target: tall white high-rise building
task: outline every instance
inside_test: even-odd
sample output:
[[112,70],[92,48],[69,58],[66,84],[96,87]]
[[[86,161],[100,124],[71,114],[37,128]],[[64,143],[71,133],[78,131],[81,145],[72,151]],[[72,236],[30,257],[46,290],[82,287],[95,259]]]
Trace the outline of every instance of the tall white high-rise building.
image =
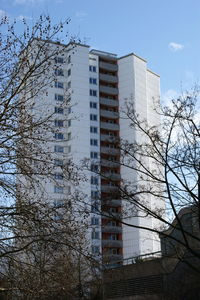
[[[73,187],[70,182],[63,179],[62,168],[69,159],[77,165],[81,165],[84,159],[90,159],[91,172],[85,171],[86,180],[80,183],[80,188],[86,196],[85,202],[91,210],[89,221],[91,225],[88,235],[90,242],[91,252],[95,255],[101,252],[105,261],[119,261],[129,257],[159,250],[159,242],[154,239],[153,235],[137,228],[122,225],[120,221],[123,203],[119,195],[119,188],[121,180],[137,181],[137,173],[120,165],[120,150],[113,144],[113,139],[121,138],[132,142],[134,137],[133,130],[129,127],[130,121],[124,118],[122,111],[126,101],[134,101],[135,110],[151,124],[160,124],[153,109],[153,98],[159,98],[160,93],[159,82],[159,76],[147,69],[147,62],[143,59],[132,53],[122,57],[118,57],[114,54],[95,50],[90,50],[89,46],[78,44],[63,45],[49,42],[50,47],[58,46],[64,49],[62,55],[55,57],[55,69],[56,80],[53,86],[49,86],[45,95],[42,100],[35,97],[34,101],[35,106],[31,109],[40,114],[52,113],[52,123],[55,128],[51,141],[46,146],[54,154],[55,174],[55,181],[44,181],[43,186],[49,200],[55,203],[61,203],[67,194],[73,193]],[[126,222],[138,226],[146,226],[151,228],[155,226],[153,218],[144,218],[139,216],[127,217]],[[66,94],[69,101],[64,101]],[[154,198],[148,200],[153,203]],[[136,137],[141,139],[144,137]]]

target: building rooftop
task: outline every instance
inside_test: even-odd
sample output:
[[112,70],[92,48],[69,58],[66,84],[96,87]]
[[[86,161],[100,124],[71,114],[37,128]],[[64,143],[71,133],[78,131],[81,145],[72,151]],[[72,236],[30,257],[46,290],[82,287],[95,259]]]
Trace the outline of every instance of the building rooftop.
[[100,55],[101,56],[105,56],[113,58],[117,58],[117,54],[115,54],[103,51],[92,49],[91,49],[90,53],[93,54]]

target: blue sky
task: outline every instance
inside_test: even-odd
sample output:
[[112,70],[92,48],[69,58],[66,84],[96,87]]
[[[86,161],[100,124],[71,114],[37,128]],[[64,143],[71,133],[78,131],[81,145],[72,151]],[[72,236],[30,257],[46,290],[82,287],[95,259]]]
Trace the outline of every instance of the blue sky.
[[200,0],[99,0],[0,0],[0,15],[5,13],[11,18],[19,19],[23,16],[27,17],[31,22],[36,19],[41,13],[48,14],[52,17],[53,23],[70,17],[71,21],[68,30],[71,35],[77,35],[84,41],[93,48],[115,53],[120,56],[133,52],[144,58],[148,61],[148,67],[161,76],[161,91],[164,98],[178,94],[182,91],[191,87],[200,80],[200,40],[199,36],[200,24]]

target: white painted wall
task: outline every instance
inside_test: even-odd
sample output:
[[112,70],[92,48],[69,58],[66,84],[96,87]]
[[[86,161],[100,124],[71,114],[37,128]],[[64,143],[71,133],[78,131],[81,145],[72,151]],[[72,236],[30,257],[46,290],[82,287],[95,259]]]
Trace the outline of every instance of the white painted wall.
[[[118,82],[119,92],[119,96],[120,130],[120,138],[127,141],[132,142],[136,138],[135,133],[129,126],[130,122],[126,115],[127,108],[126,107],[126,102],[129,103],[129,101],[134,102],[135,96],[135,72],[134,59],[133,55],[130,55],[118,60],[118,65],[119,69],[118,72],[118,76],[119,84]],[[129,226],[123,225],[123,257],[126,258],[136,255],[139,251],[139,233],[138,229]],[[124,217],[124,221],[129,224],[137,226],[139,221],[137,217],[133,217],[134,213],[132,210],[133,207],[127,202],[122,201],[122,204]],[[121,165],[121,177],[123,181],[131,185],[136,182],[137,178],[136,173],[130,168],[125,167]],[[131,163],[125,160],[125,164],[129,165]]]
[[[141,143],[146,141],[145,136],[137,132],[132,128],[130,128],[130,120],[128,119],[123,111],[127,111],[125,103],[130,102],[133,104],[134,108],[140,119],[144,119],[148,121],[149,124],[155,125],[159,125],[159,120],[153,108],[153,97],[158,99],[160,94],[159,83],[159,77],[147,70],[146,61],[131,53],[130,55],[123,57],[118,61],[119,69],[119,90],[120,112],[120,137],[124,140],[126,140],[130,143],[138,140]],[[144,254],[145,253],[158,251],[160,248],[158,239],[153,233],[129,226],[123,225],[123,252],[124,258],[128,258],[132,256]],[[144,217],[143,213],[139,212],[137,217],[135,216],[134,205],[127,204],[123,200],[124,216],[124,221],[131,225],[153,228],[159,225],[157,221],[150,217]],[[127,167],[121,166],[121,172],[122,180],[127,184],[129,189],[136,185],[141,183],[139,176],[137,172]],[[151,196],[143,199],[151,208],[158,205],[158,200]],[[124,161],[129,166],[134,166],[133,161]],[[149,166],[152,162],[146,159],[145,163]]]

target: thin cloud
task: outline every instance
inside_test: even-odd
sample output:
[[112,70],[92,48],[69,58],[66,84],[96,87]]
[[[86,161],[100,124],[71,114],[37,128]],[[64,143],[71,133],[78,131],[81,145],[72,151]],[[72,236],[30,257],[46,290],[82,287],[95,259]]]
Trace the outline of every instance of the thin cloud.
[[19,15],[19,17],[18,15],[16,19],[20,21],[27,20],[32,20],[32,18],[28,16],[23,15]]
[[5,11],[0,9],[0,18],[3,18],[7,16],[6,12]]
[[179,95],[177,91],[172,89],[170,89],[168,90],[161,95],[161,103],[165,106],[169,106],[169,108],[172,104],[172,100],[178,98]]
[[83,18],[87,16],[87,13],[83,11],[78,11],[75,13],[75,17],[79,18]]
[[170,42],[169,45],[168,44],[170,50],[175,52],[183,50],[184,46],[185,45],[173,42]]
[[14,0],[14,4],[19,5],[35,5],[44,1],[45,0]]

